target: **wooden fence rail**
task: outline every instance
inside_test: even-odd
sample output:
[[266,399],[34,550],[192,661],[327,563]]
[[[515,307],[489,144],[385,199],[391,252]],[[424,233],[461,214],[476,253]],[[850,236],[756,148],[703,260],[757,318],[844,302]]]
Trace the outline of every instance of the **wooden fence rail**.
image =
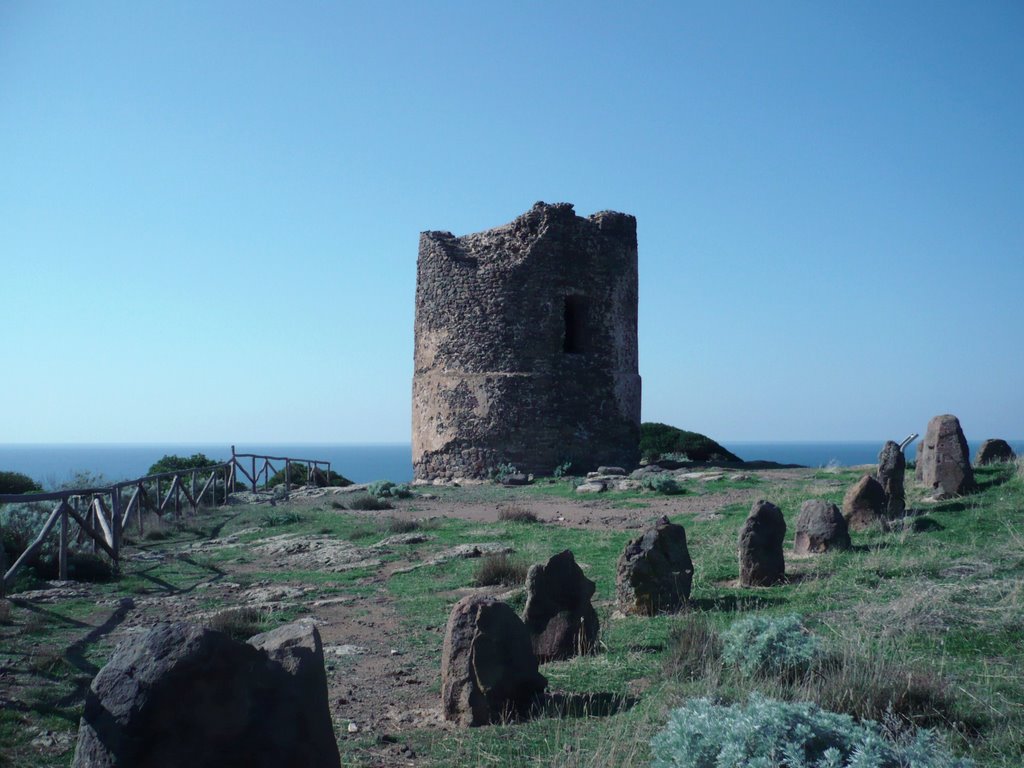
[[[194,516],[208,495],[210,505],[217,505],[219,488],[223,502],[236,489],[239,475],[244,477],[253,492],[258,492],[261,478],[263,488],[267,488],[277,468],[273,462],[283,463],[285,498],[291,493],[291,465],[305,465],[307,483],[317,484],[322,477],[324,485],[330,482],[331,464],[326,461],[236,453],[232,445],[230,461],[199,468],[163,472],[102,487],[27,494],[0,494],[0,505],[13,503],[22,504],[57,503],[47,517],[39,533],[9,568],[5,569],[4,551],[0,546],[0,597],[12,585],[19,570],[36,555],[55,526],[59,525],[58,578],[63,581],[68,579],[69,546],[71,542],[70,519],[79,526],[75,540],[79,545],[91,539],[94,552],[102,551],[110,557],[116,571],[119,567],[123,531],[134,515],[140,538],[144,535],[144,511],[153,512],[160,519],[171,510],[176,518],[183,518],[182,496]],[[249,468],[243,466],[242,459],[248,459]]]

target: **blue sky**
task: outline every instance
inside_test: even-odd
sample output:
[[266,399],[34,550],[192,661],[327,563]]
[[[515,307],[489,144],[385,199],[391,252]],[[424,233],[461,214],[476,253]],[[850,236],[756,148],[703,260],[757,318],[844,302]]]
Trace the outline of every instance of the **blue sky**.
[[506,223],[539,200],[573,202],[581,215],[612,208],[637,216],[640,260],[640,369],[644,385],[643,416],[731,440],[900,439],[938,413],[957,413],[969,437],[1024,437],[1024,48],[1024,5],[1008,3],[483,3],[7,2],[0,4],[0,260],[3,270],[0,442],[401,442],[409,439],[417,233],[432,228],[463,234]]

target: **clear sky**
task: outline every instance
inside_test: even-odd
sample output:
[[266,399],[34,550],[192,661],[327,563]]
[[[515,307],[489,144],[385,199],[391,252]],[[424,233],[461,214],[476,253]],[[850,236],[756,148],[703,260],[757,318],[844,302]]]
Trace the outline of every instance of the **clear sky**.
[[970,438],[1024,437],[1024,5],[1019,2],[430,2],[0,2],[0,261],[2,265],[0,442],[408,442],[417,233],[434,228],[463,234],[506,223],[539,200],[573,202],[581,215],[612,208],[637,216],[640,260],[640,357],[644,416],[728,440],[900,439],[938,413],[956,413]]

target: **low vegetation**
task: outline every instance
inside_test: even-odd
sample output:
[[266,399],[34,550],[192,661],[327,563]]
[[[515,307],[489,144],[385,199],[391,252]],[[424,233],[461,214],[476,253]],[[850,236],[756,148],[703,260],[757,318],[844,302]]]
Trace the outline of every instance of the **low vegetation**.
[[664,458],[675,458],[681,461],[703,462],[720,461],[739,462],[741,459],[710,438],[699,433],[684,430],[661,423],[645,422],[641,424],[640,449],[642,458],[652,462]]
[[[381,659],[400,665],[401,676],[389,705],[401,713],[415,708],[400,697],[420,689],[423,708],[437,702],[444,625],[454,602],[473,591],[502,594],[520,611],[526,568],[568,548],[597,588],[594,600],[602,626],[597,654],[542,665],[553,695],[549,707],[526,722],[468,730],[441,728],[432,719],[349,735],[345,728],[364,657],[328,655],[328,678],[344,766],[400,765],[392,738],[416,753],[415,764],[611,768],[725,766],[964,768],[1018,768],[1024,761],[1024,589],[1024,465],[1019,462],[978,469],[979,494],[926,505],[908,473],[909,524],[857,533],[851,551],[796,558],[786,542],[788,583],[754,590],[737,586],[736,535],[751,502],[717,503],[717,483],[680,482],[692,495],[656,498],[646,491],[602,495],[599,513],[667,514],[685,527],[695,570],[689,610],[648,618],[615,614],[616,559],[637,529],[573,525],[571,520],[533,525],[541,501],[558,510],[595,502],[572,497],[569,483],[510,488],[489,485],[433,490],[439,498],[429,510],[419,496],[395,502],[401,511],[382,516],[339,508],[393,503],[393,496],[339,494],[305,501],[211,509],[179,526],[170,521],[135,543],[117,579],[70,587],[63,599],[23,599],[24,590],[53,587],[38,569],[28,569],[0,610],[0,698],[0,766],[67,767],[88,683],[131,622],[164,620],[175,601],[193,601],[176,611],[244,638],[312,612],[320,620],[332,603],[371,639],[382,628],[368,612],[382,605],[398,624],[382,642]],[[840,468],[831,473],[807,471],[788,481],[771,472],[758,473],[755,493],[780,506],[792,531],[801,503],[809,497],[838,502],[859,473]],[[348,564],[344,570],[289,564],[261,553],[263,545],[305,537],[371,553],[378,565]],[[450,549],[486,541],[513,548],[512,555],[442,559]],[[479,504],[489,522],[430,516],[467,499]],[[3,534],[31,537],[40,512],[27,509]],[[380,545],[388,536],[427,529],[431,535]],[[251,605],[253,590],[269,594],[274,607]],[[681,513],[698,501],[714,514]]]

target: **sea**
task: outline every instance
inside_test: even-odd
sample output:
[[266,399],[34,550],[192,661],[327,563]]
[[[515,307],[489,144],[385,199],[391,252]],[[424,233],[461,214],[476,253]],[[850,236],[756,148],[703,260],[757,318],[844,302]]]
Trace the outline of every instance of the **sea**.
[[[212,460],[225,461],[231,456],[231,446],[223,444],[0,444],[0,471],[11,471],[26,474],[48,489],[63,485],[79,473],[88,472],[99,481],[116,482],[144,476],[152,465],[165,455],[189,456],[201,452]],[[386,479],[395,482],[409,482],[412,478],[411,445],[407,443],[372,444],[282,443],[235,445],[237,452],[330,462],[333,470],[358,483]],[[761,460],[812,467],[851,466],[876,463],[884,440],[871,441],[771,442],[729,441],[721,444],[746,461]],[[1008,440],[1018,455],[1024,455],[1024,439]],[[914,460],[917,441],[906,448],[907,460]],[[971,456],[975,454],[981,441],[969,441]]]

